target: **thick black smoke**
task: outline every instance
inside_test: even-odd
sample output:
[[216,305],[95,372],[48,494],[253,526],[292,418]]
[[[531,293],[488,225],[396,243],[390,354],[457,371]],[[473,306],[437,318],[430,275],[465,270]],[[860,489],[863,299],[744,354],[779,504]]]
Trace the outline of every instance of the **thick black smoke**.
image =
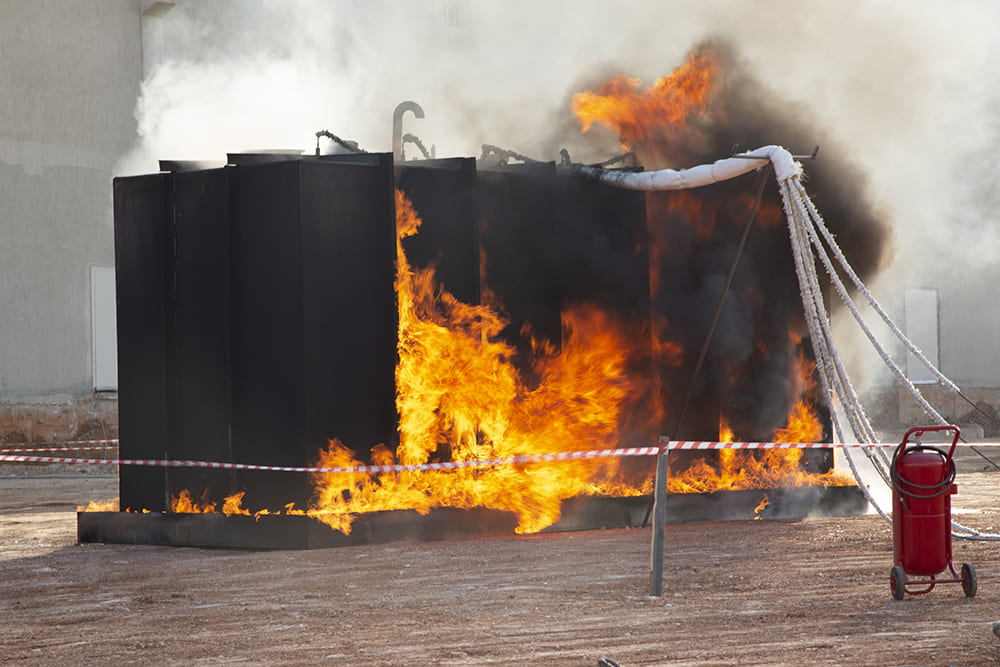
[[[790,382],[799,352],[789,333],[805,337],[801,301],[778,187],[771,178],[766,187],[708,353],[702,379],[696,391],[703,405],[719,399],[722,414],[740,440],[768,439],[784,422],[802,387]],[[690,132],[664,134],[638,151],[652,159],[672,159],[678,167],[710,162],[728,154],[736,145],[746,150],[769,144],[781,145],[796,153],[809,154],[816,144],[822,148],[815,160],[804,161],[807,189],[855,269],[864,277],[879,269],[889,233],[869,199],[863,175],[808,119],[809,110],[785,101],[752,75],[728,45],[714,40],[696,47],[699,53],[709,52],[719,70],[707,113],[698,116]],[[682,366],[661,369],[671,386],[678,387],[691,375],[691,360],[702,345],[728,271],[736,255],[737,241],[749,216],[755,192],[764,174],[737,179],[685,194],[701,200],[706,217],[715,212],[714,235],[691,238],[690,227],[703,228],[707,220],[695,220],[657,200],[678,197],[668,194],[650,196],[649,221],[653,242],[666,248],[658,266],[661,274],[659,291],[654,293],[653,311],[670,319],[670,332],[679,334],[688,353]],[[694,425],[707,430],[712,424]],[[808,343],[803,350],[811,357]],[[706,418],[711,421],[714,405]]]

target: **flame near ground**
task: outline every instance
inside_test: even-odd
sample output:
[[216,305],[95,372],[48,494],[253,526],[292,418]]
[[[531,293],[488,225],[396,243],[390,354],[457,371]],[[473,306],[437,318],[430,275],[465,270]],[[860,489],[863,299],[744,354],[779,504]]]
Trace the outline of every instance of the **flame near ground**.
[[[380,446],[372,452],[375,464],[418,464],[430,461],[446,442],[450,460],[463,461],[504,456],[617,447],[622,405],[649,388],[645,381],[629,377],[625,370],[630,347],[627,328],[595,307],[578,307],[563,314],[564,341],[559,351],[536,345],[533,369],[541,381],[534,388],[525,385],[511,361],[515,350],[498,337],[506,322],[491,307],[463,304],[435,284],[433,269],[416,270],[407,263],[401,240],[419,230],[420,218],[402,193],[397,193],[398,256],[397,283],[400,328],[397,391],[401,442],[395,454]],[[519,519],[518,533],[537,532],[558,520],[562,500],[579,495],[638,495],[652,492],[650,476],[637,484],[623,482],[618,461],[613,459],[423,472],[403,472],[378,478],[365,474],[315,474],[317,497],[307,514],[347,533],[354,515],[379,510],[412,509],[424,513],[435,507],[483,507],[514,512]],[[770,450],[762,454],[723,450],[718,471],[703,460],[670,479],[668,490],[677,493],[843,483],[836,476],[810,474],[799,467],[800,450]],[[789,427],[774,434],[780,442],[817,442],[822,429],[809,403],[800,399],[789,419]],[[325,467],[345,467],[362,464],[341,442],[331,442],[316,464]],[[812,369],[800,366],[795,373],[807,378]]]
[[[445,444],[453,462],[530,453],[545,453],[617,446],[619,417],[624,401],[644,388],[642,382],[628,377],[625,368],[629,345],[624,328],[596,309],[584,307],[563,313],[563,342],[558,352],[539,343],[534,351],[534,371],[540,380],[536,387],[526,387],[511,360],[516,351],[498,337],[506,322],[491,307],[463,304],[435,284],[433,269],[414,270],[407,261],[401,240],[419,230],[420,220],[409,201],[397,191],[397,289],[399,308],[399,361],[397,369],[397,406],[400,416],[400,444],[395,454],[381,447],[372,452],[374,463],[425,464]],[[519,532],[536,532],[558,520],[561,500],[578,495],[636,495],[650,491],[621,483],[618,461],[577,461],[442,471],[408,472],[374,478],[368,475],[316,474],[317,497],[308,514],[346,533],[355,513],[404,508],[425,512],[435,507],[483,507],[516,513]],[[333,441],[317,463],[322,467],[360,465],[347,447]]]
[[[372,451],[373,464],[420,464],[432,460],[446,443],[450,460],[463,461],[506,456],[617,447],[619,436],[619,420],[624,403],[649,389],[645,380],[630,378],[625,369],[631,343],[627,328],[596,308],[581,307],[563,314],[564,340],[560,350],[536,346],[534,369],[541,381],[534,388],[525,385],[511,361],[515,350],[498,337],[506,322],[493,308],[463,304],[436,285],[433,269],[414,270],[407,261],[401,240],[419,231],[420,218],[402,192],[397,192],[397,285],[399,316],[397,406],[400,416],[400,444],[395,454],[381,445]],[[652,493],[652,475],[631,483],[625,480],[618,460],[607,459],[436,471],[406,471],[391,475],[320,473],[313,475],[316,494],[309,510],[286,507],[283,513],[309,516],[348,534],[356,514],[409,508],[424,514],[437,507],[482,507],[513,512],[518,518],[518,533],[534,533],[558,521],[562,500],[581,495],[626,496]],[[723,449],[718,469],[701,460],[668,480],[671,494],[811,485],[840,485],[848,482],[832,474],[815,475],[799,468],[800,450],[767,450],[763,453]],[[778,442],[816,442],[822,430],[810,404],[801,399],[789,419],[789,427],[774,433]],[[226,498],[222,508],[184,493],[172,500],[172,512],[215,512],[250,515],[241,505],[242,493]],[[363,464],[347,446],[333,440],[316,461],[317,467],[351,467]],[[811,367],[797,370],[808,377]]]

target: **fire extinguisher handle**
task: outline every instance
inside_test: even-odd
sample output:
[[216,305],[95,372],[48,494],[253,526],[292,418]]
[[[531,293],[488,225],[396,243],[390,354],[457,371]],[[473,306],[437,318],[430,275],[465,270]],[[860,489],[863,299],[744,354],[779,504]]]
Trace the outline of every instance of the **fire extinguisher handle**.
[[910,428],[905,434],[897,452],[902,452],[906,444],[910,441],[911,437],[915,439],[922,437],[925,433],[935,432],[950,431],[953,433],[952,443],[945,460],[950,461],[952,458],[960,436],[960,429],[954,425],[948,424],[944,425],[923,426]]

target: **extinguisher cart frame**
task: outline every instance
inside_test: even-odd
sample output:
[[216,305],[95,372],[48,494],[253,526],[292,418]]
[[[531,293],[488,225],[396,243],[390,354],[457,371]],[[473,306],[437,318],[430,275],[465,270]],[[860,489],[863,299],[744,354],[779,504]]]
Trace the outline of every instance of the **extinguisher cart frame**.
[[[918,500],[928,500],[943,495],[955,493],[957,489],[954,483],[956,468],[953,456],[960,434],[959,427],[952,425],[915,427],[908,430],[893,455],[890,470],[891,475],[894,513],[893,520],[894,556],[895,563],[890,572],[890,589],[895,600],[902,600],[905,594],[918,595],[931,592],[937,584],[961,584],[965,595],[970,598],[975,596],[978,587],[974,567],[968,563],[963,563],[959,572],[952,563],[950,501],[945,500],[946,515],[944,519],[947,523],[944,533],[947,570],[952,577],[939,580],[938,576],[945,568],[934,574],[908,572],[904,565],[906,560],[905,543],[900,537],[904,517],[896,515],[907,512],[907,498]],[[918,484],[904,478],[899,467],[906,453],[921,451],[937,453],[943,458],[945,474],[938,483],[927,485]],[[953,432],[951,448],[946,453],[942,448],[920,444],[918,439],[928,432]],[[908,578],[915,574],[922,574],[925,578]],[[904,484],[910,489],[902,488]]]

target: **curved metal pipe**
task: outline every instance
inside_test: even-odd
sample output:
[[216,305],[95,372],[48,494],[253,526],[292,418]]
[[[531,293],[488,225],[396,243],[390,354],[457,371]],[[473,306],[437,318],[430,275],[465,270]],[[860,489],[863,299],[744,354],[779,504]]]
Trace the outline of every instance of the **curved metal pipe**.
[[418,119],[424,119],[424,112],[420,105],[413,101],[405,101],[397,105],[393,113],[392,148],[394,159],[398,162],[404,161],[402,120],[405,113],[409,111]]

